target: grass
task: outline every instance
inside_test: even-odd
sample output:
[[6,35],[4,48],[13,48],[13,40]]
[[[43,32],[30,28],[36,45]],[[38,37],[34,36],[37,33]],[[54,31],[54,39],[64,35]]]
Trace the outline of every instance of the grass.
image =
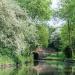
[[5,55],[6,56],[0,56],[0,64],[14,64],[13,60],[9,58],[9,57]]
[[[0,55],[0,64],[15,64],[15,62],[16,61],[12,60],[16,58],[11,58],[6,55]],[[18,55],[18,58],[21,62],[21,64],[25,64],[25,62],[32,62],[33,60],[32,61],[32,56],[26,56]]]
[[32,61],[32,56],[25,56],[25,57],[20,55],[17,57],[21,60],[22,64],[23,64],[28,61],[28,62],[32,62],[33,60]]
[[61,52],[56,53],[58,52],[56,52],[54,53],[48,54],[46,58],[47,59],[62,59],[66,56]]

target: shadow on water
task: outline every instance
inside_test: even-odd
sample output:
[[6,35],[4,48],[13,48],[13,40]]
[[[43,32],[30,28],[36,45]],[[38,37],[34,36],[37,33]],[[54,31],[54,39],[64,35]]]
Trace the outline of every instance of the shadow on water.
[[10,67],[7,71],[7,69],[2,70],[4,69],[0,69],[0,75],[75,75],[75,64],[73,63],[64,62],[60,61],[48,61],[40,60],[38,61],[34,61],[34,65],[32,67],[31,65],[25,66],[25,65],[21,67],[16,68],[18,67],[11,69]]
[[69,62],[65,63],[64,70],[64,75],[75,75],[75,62],[74,64],[72,63],[67,63]]
[[[48,61],[49,63],[46,63],[46,60],[45,62],[43,61],[36,61],[34,64],[35,67],[33,68],[37,71],[37,75],[75,75],[75,63],[71,63],[67,62],[56,61],[54,62],[52,61]],[[49,62],[53,62],[52,63],[51,63]],[[36,66],[36,64],[37,64],[37,65]]]

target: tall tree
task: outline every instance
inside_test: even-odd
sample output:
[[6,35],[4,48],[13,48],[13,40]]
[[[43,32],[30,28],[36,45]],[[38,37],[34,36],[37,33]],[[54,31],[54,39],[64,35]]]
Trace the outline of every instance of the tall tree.
[[[36,34],[37,30],[35,25],[36,24],[32,22],[25,11],[26,10],[24,10],[20,7],[16,1],[12,0],[1,0],[0,3],[0,53],[6,52],[4,53],[9,54],[10,54],[11,57],[11,52],[14,57],[13,53],[14,54],[15,54],[17,55],[22,53],[20,52],[25,50],[26,51],[31,46],[29,45],[34,44],[34,47],[37,43],[37,32]],[[30,42],[31,42],[33,43],[30,44]]]
[[38,41],[42,48],[43,47],[47,47],[48,46],[49,34],[49,30],[47,26],[45,25],[39,25],[37,26],[38,32],[37,33],[39,36],[39,40]]
[[74,22],[75,18],[75,1],[73,0],[59,0],[61,1],[61,5],[62,7],[59,11],[59,16],[66,21],[66,22],[68,29],[68,37],[70,45],[71,45],[71,26],[75,24],[75,20]]
[[43,0],[45,1],[41,0],[17,0],[20,4],[21,7],[26,9],[28,13],[31,17],[35,19],[35,18],[38,19],[42,20],[47,19],[49,19],[51,14],[50,6],[51,2],[50,0]]
[[[74,19],[75,20],[75,1],[74,0],[60,0],[61,3],[61,7],[60,10],[58,12],[59,13],[59,16],[62,19],[66,21],[66,25],[68,25],[66,26],[67,30],[66,31],[67,31],[67,33],[66,36],[69,36],[67,37],[68,40],[67,40],[72,51],[73,48],[72,48],[72,38],[71,38],[72,36],[71,35],[72,34],[72,29],[75,23]],[[63,31],[65,31],[64,29]],[[64,28],[65,29],[65,28]],[[65,34],[64,34],[65,35]],[[63,38],[64,38],[64,37]]]

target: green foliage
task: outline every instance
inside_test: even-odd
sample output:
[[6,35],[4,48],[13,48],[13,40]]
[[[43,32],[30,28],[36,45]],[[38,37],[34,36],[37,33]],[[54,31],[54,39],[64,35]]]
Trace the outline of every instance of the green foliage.
[[0,55],[0,64],[6,64],[11,63],[9,64],[14,64],[14,62],[11,58],[6,55],[2,56],[4,55]]
[[[69,45],[69,40],[68,42],[69,36],[68,38],[69,32],[68,31],[68,27],[69,26],[65,25],[61,28],[61,33],[60,38],[61,36],[61,42],[63,43],[62,46],[64,48]],[[75,25],[71,25],[70,28],[71,26],[71,33],[70,31],[71,37],[70,36],[71,41],[71,46],[74,50],[75,48],[74,44],[75,46]]]
[[45,1],[41,0],[1,0],[0,3],[0,55],[4,56],[5,55],[6,55],[11,58],[13,58],[11,59],[17,63],[15,64],[20,63],[21,63],[20,57],[18,56],[23,56],[25,57],[30,56],[31,51],[35,49],[38,45],[41,45],[43,47],[47,47],[48,45],[49,38],[51,34],[51,32],[54,30],[49,31],[49,30],[48,26],[44,25],[42,25],[36,26],[36,22],[35,24],[34,20],[40,21],[50,19],[51,12],[50,7],[50,0],[43,0]]
[[61,4],[62,8],[57,12],[59,12],[59,16],[60,16],[66,20],[70,20],[73,24],[73,21],[75,23],[74,21],[75,17],[75,13],[74,15],[75,11],[75,1],[73,0],[60,0],[61,2]]
[[64,59],[65,56],[63,52],[59,52],[57,53],[58,52],[50,54],[45,58],[50,59]]
[[39,35],[39,44],[43,47],[47,47],[48,46],[49,34],[49,30],[47,26],[45,25],[39,25],[37,26],[38,30],[37,34]]
[[49,35],[48,46],[49,47],[52,42],[52,35],[55,30],[55,28],[54,27],[50,27],[49,25],[48,29],[49,27]]
[[68,29],[67,25],[66,25],[62,27],[61,30],[61,35],[60,35],[62,43],[63,43],[63,46],[61,47],[65,48],[68,44],[69,45],[68,37],[69,39],[68,34]]
[[63,26],[61,30],[61,40],[63,44],[62,48],[63,47],[64,49],[67,45],[71,45],[70,46],[73,50],[75,46],[74,47],[75,43],[75,35],[74,37],[75,33],[75,0],[60,0],[61,2],[61,7],[59,11],[57,12],[60,14],[58,14],[60,18],[65,20],[66,21],[66,25]]
[[51,14],[50,5],[51,4],[50,0],[43,0],[45,1],[41,0],[17,0],[20,4],[21,7],[26,9],[29,14],[32,18],[37,18],[41,20],[44,19],[49,19]]
[[55,33],[54,31],[51,37],[51,40],[49,44],[49,48],[50,47],[54,49],[56,50],[54,51],[58,51],[57,52],[62,50],[61,45],[62,45],[61,38],[59,33],[55,31]]
[[10,58],[14,58],[12,59],[17,62],[17,60],[20,62],[17,55],[21,54],[21,50],[22,51],[26,50],[32,47],[30,46],[33,45],[35,46],[37,43],[37,32],[36,34],[37,30],[35,24],[31,20],[25,11],[26,10],[24,10],[20,7],[16,1],[12,0],[1,0],[0,3],[0,52],[2,55],[6,55],[4,54],[8,55]]

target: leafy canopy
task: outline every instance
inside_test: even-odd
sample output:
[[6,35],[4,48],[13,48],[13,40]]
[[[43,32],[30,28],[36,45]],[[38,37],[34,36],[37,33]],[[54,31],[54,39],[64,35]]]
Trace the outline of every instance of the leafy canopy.
[[39,41],[38,39],[39,44],[43,47],[47,47],[48,46],[49,34],[49,30],[47,26],[45,25],[39,25],[37,26],[38,30],[37,34],[39,35]]
[[50,5],[51,4],[50,0],[17,0],[20,4],[21,7],[26,9],[28,13],[31,17],[35,19],[36,18],[41,20],[48,19],[49,19],[51,14]]

